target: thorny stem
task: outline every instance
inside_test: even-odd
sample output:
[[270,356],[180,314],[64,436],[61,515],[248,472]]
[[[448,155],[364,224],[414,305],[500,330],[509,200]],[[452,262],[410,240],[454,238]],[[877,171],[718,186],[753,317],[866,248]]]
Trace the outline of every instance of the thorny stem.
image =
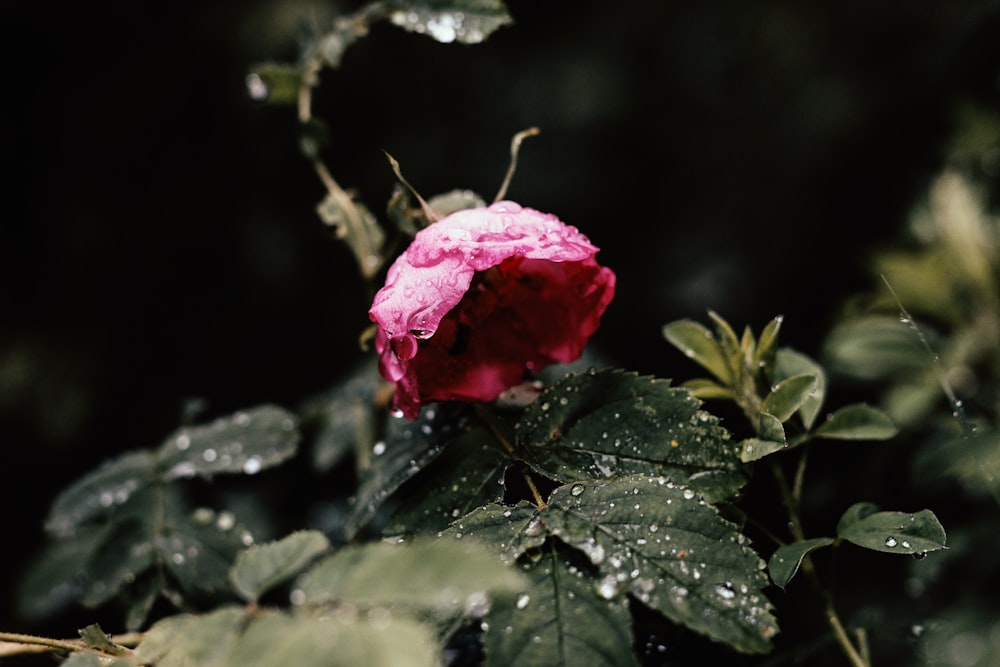
[[[86,650],[96,651],[82,640],[78,639],[63,640],[33,635],[16,633],[0,632],[0,657],[38,653],[61,651],[75,652]],[[143,637],[142,633],[130,633],[112,637],[110,641],[119,646],[136,646]]]

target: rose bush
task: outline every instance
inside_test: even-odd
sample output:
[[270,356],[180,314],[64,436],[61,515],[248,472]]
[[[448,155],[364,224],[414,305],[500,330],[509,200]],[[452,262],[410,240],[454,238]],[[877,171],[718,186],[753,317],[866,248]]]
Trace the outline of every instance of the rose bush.
[[505,200],[490,206],[459,211],[420,231],[406,250],[389,269],[385,285],[376,295],[368,315],[377,325],[375,345],[380,357],[380,375],[396,385],[395,406],[408,418],[416,418],[423,403],[444,400],[487,402],[523,380],[526,372],[578,358],[614,295],[615,274],[594,259],[598,250],[582,233],[553,216]]

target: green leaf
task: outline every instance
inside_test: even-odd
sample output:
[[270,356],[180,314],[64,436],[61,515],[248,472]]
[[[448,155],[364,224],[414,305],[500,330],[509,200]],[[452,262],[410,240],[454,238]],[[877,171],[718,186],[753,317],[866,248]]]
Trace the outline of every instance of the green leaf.
[[105,527],[86,526],[74,534],[73,538],[47,544],[42,551],[33,558],[30,566],[20,579],[18,586],[18,610],[20,615],[30,620],[41,621],[52,616],[78,600],[84,589],[86,565],[105,541],[109,530]]
[[681,387],[687,390],[695,397],[702,400],[717,399],[725,399],[732,400],[736,397],[732,389],[723,386],[707,378],[696,378],[684,382]]
[[711,495],[711,500],[720,500],[738,490],[744,482],[737,446],[715,417],[699,409],[700,403],[685,390],[668,386],[670,382],[614,370],[568,376],[549,389],[528,408],[516,426],[519,449],[530,466],[540,473],[563,483],[639,472],[669,476]]
[[299,440],[296,418],[288,411],[273,405],[264,405],[215,420],[210,424],[179,429],[160,447],[158,467],[165,481],[198,475],[207,476],[223,473],[242,473],[251,475],[284,462],[295,454]]
[[254,100],[265,101],[270,104],[292,104],[297,103],[302,79],[301,67],[275,63],[263,63],[253,67],[247,81],[251,96]]
[[361,608],[385,607],[439,614],[453,614],[475,604],[481,604],[484,593],[516,590],[524,584],[518,572],[505,564],[480,544],[469,540],[417,538],[412,542],[399,544],[384,542],[347,547],[320,561],[298,581],[304,603],[316,605],[347,602]]
[[627,601],[624,595],[601,595],[592,577],[588,576],[589,562],[577,552],[553,545],[541,550],[539,557],[526,563],[524,570],[528,578],[527,586],[517,595],[498,596],[484,620],[489,628],[483,638],[487,667],[572,667],[580,665],[633,667],[637,665]]
[[155,478],[155,460],[152,454],[146,451],[138,451],[125,454],[103,464],[93,472],[87,474],[62,492],[55,500],[46,522],[46,531],[57,537],[70,537],[86,524],[106,517],[130,499],[134,493],[150,484]]
[[776,351],[773,367],[772,383],[779,383],[789,378],[799,375],[810,375],[815,377],[816,383],[813,390],[802,403],[799,412],[806,430],[810,429],[821,409],[825,396],[827,383],[825,371],[818,363],[809,357],[796,351],[786,348],[781,348]]
[[245,623],[245,613],[243,609],[233,606],[224,606],[203,615],[185,614],[168,617],[157,622],[145,633],[141,642],[135,649],[135,657],[144,664],[154,664],[158,667],[183,667],[191,665],[221,665],[236,641]]
[[246,665],[291,665],[301,667],[438,667],[440,649],[428,626],[412,619],[383,613],[376,613],[366,619],[350,613],[335,614],[332,618],[318,618],[299,615],[294,617],[274,612],[265,612],[254,617],[222,665],[226,667],[242,667]]
[[[770,651],[770,639],[778,630],[769,604],[761,591],[770,583],[762,571],[765,566],[735,527],[690,489],[678,486],[664,478],[634,475],[606,480],[578,482],[556,488],[547,506],[531,513],[527,507],[475,512],[457,521],[464,535],[496,544],[509,558],[549,535],[578,549],[597,572],[590,582],[602,598],[610,599],[629,594],[679,624],[746,652]],[[498,525],[509,512],[509,528]]]
[[746,463],[755,461],[780,451],[783,451],[790,448],[788,443],[784,441],[767,440],[759,438],[749,438],[740,442],[741,450],[741,460]]
[[483,428],[476,428],[461,435],[452,442],[441,456],[431,464],[421,478],[419,487],[407,494],[407,488],[402,489],[400,506],[383,532],[383,536],[398,536],[422,533],[432,534],[444,529],[455,519],[478,507],[501,501],[504,494],[504,474],[512,460],[501,451],[494,435]]
[[89,648],[96,649],[110,655],[123,655],[130,652],[129,650],[112,642],[107,634],[103,631],[99,625],[95,623],[87,626],[79,630],[79,634],[85,643]]
[[798,571],[805,556],[819,548],[832,545],[835,540],[823,537],[810,539],[779,547],[772,555],[768,563],[768,568],[773,582],[779,587],[784,589]]
[[946,535],[943,528],[932,511],[926,509],[912,514],[900,512],[879,512],[871,503],[860,503],[848,509],[838,524],[838,536],[859,546],[886,553],[907,554],[923,553],[945,548]]
[[312,464],[319,472],[327,472],[345,457],[353,453],[361,459],[358,464],[361,468],[367,467],[376,444],[377,420],[376,394],[381,381],[378,374],[375,361],[371,358],[361,365],[342,382],[324,394],[308,401],[301,409],[303,428],[312,433]]
[[529,550],[541,547],[547,536],[544,524],[538,514],[537,508],[526,501],[520,501],[516,506],[493,504],[477,508],[459,519],[444,533],[460,539],[469,536],[486,543],[490,544],[504,562],[512,563]]
[[715,325],[716,335],[729,368],[736,370],[742,368],[744,356],[741,344],[734,331],[727,321],[714,311],[709,310],[708,315]]
[[389,15],[392,23],[408,31],[426,35],[442,43],[456,42],[467,44],[480,43],[496,30],[513,22],[502,0],[417,0],[401,1],[393,3],[395,10]]
[[253,546],[239,554],[229,574],[237,593],[247,601],[256,601],[268,590],[298,574],[314,559],[329,548],[329,540],[319,531],[297,531],[280,540],[257,546]]
[[582,550],[600,570],[602,584],[618,593],[628,592],[677,623],[745,652],[769,652],[770,638],[778,632],[770,604],[761,592],[769,583],[762,571],[764,564],[748,546],[736,527],[686,489],[661,479],[636,475],[612,480],[583,483],[560,487],[553,492],[549,506],[539,514],[552,535]]
[[729,361],[722,348],[710,329],[695,321],[689,320],[680,320],[664,325],[662,332],[667,341],[677,348],[688,357],[713,374],[725,387],[731,387],[734,381]]
[[771,414],[782,423],[788,421],[794,413],[804,406],[811,394],[817,388],[817,379],[815,375],[807,374],[793,376],[782,380],[772,387],[770,392],[765,397],[762,403],[762,411]]
[[355,201],[343,190],[328,193],[326,197],[317,207],[317,213],[323,223],[334,229],[335,235],[346,243],[354,255],[363,278],[373,278],[382,267],[383,259],[381,253],[385,240],[385,233],[370,210],[361,203]]
[[783,316],[779,315],[772,319],[765,327],[761,333],[758,342],[754,355],[753,361],[757,367],[769,367],[773,362],[780,328],[783,321]]
[[860,439],[881,440],[892,438],[897,434],[897,427],[887,415],[879,410],[863,404],[855,404],[843,407],[834,413],[814,431],[815,437],[821,437],[831,439],[856,440]]
[[[866,380],[873,380],[911,375],[927,368],[931,362],[926,350],[912,330],[895,315],[871,315],[843,322],[833,329],[825,342],[824,357],[832,360],[832,368],[839,373]],[[927,331],[932,348],[937,348],[938,337]]]
[[424,408],[420,417],[412,421],[390,416],[387,427],[388,433],[383,443],[377,443],[367,468],[361,470],[360,481],[345,524],[345,534],[348,539],[353,539],[359,531],[371,522],[387,500],[408,480],[414,477],[438,457],[449,442],[461,434],[458,416],[445,410],[445,406],[429,406]]
[[761,412],[758,417],[759,421],[758,429],[758,434],[761,439],[784,443],[786,442],[785,432],[781,419],[767,412]]

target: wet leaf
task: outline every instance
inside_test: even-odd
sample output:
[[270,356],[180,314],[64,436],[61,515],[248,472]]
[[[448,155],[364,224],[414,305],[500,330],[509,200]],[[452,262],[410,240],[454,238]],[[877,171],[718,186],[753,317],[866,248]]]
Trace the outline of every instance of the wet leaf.
[[693,320],[679,320],[664,326],[662,332],[667,341],[676,347],[689,358],[696,362],[714,375],[726,387],[731,387],[734,380],[729,360],[710,329]]
[[897,434],[898,429],[891,419],[886,414],[875,408],[861,404],[857,404],[844,407],[834,413],[814,431],[815,437],[821,437],[831,439],[856,440],[856,439],[881,440],[892,438]]
[[314,467],[321,472],[329,471],[346,456],[355,453],[364,460],[358,462],[360,467],[366,467],[376,441],[378,411],[376,404],[376,395],[381,381],[373,358],[360,366],[341,383],[324,394],[307,402],[300,411],[303,427],[313,434],[312,457]]
[[764,398],[762,405],[762,411],[771,414],[781,422],[786,422],[797,411],[803,407],[817,387],[817,379],[815,375],[809,374],[802,374],[789,377],[778,382]]
[[451,614],[461,611],[487,593],[517,590],[523,583],[520,574],[497,558],[495,553],[470,540],[417,538],[411,543],[383,542],[347,547],[320,561],[297,582],[306,604],[319,605],[346,602],[363,609],[382,607],[439,614]]
[[422,477],[419,487],[407,495],[404,488],[399,508],[383,531],[383,535],[399,536],[421,533],[432,534],[444,529],[456,518],[466,514],[475,508],[500,501],[504,494],[504,473],[512,461],[501,449],[494,436],[484,429],[476,428],[463,434],[450,444],[442,455],[430,465]]
[[81,527],[91,522],[103,519],[129,500],[134,493],[150,484],[155,478],[155,458],[149,451],[138,451],[125,454],[103,464],[93,472],[87,474],[62,492],[55,500],[46,522],[46,531],[58,537],[70,537]]
[[609,583],[613,579],[621,589],[680,624],[745,652],[767,652],[771,649],[770,640],[778,631],[770,604],[761,591],[770,583],[762,571],[764,564],[735,527],[689,490],[660,479],[637,475],[618,479],[580,483],[555,489],[548,507],[539,513],[549,532],[586,553]]
[[760,438],[749,438],[740,442],[741,450],[741,460],[748,463],[755,461],[777,452],[789,449],[788,443],[784,441],[765,440]]
[[297,531],[280,540],[257,546],[253,546],[239,554],[229,573],[230,578],[238,594],[248,601],[255,601],[270,589],[300,573],[311,561],[329,548],[330,544],[327,538],[319,531]]
[[408,31],[426,35],[442,43],[457,42],[467,44],[480,43],[496,30],[513,22],[502,0],[407,0],[394,3],[396,10],[389,16],[392,23]]
[[706,378],[697,378],[683,382],[681,386],[697,398],[702,400],[719,399],[724,399],[733,400],[735,397],[733,390]]
[[773,376],[769,379],[773,383],[780,383],[785,380],[800,375],[809,375],[815,377],[815,386],[813,390],[802,402],[799,408],[799,413],[806,429],[810,429],[821,409],[825,396],[827,382],[825,372],[819,364],[808,356],[787,348],[780,348],[776,351],[773,367]]
[[317,206],[317,213],[324,224],[333,228],[336,236],[346,243],[354,255],[363,277],[372,278],[381,268],[383,261],[381,253],[385,238],[385,233],[370,210],[361,203],[355,201],[345,192],[338,190],[327,194],[326,198]]
[[719,500],[739,489],[745,481],[741,471],[738,448],[715,417],[699,409],[701,404],[684,389],[670,387],[669,382],[615,370],[567,376],[542,395],[527,409],[516,427],[519,449],[530,466],[540,473],[563,483],[580,480],[625,475],[638,472],[665,475],[711,494],[711,500]]
[[180,429],[167,439],[159,451],[158,467],[165,481],[198,475],[207,476],[222,473],[234,473],[253,474],[282,463],[295,454],[299,440],[296,417],[278,406],[264,405],[215,420],[210,424]]
[[768,563],[769,572],[774,583],[783,590],[798,571],[805,556],[817,549],[834,544],[834,539],[824,537],[806,540],[779,547],[772,555]]
[[515,665],[523,667],[570,667],[581,665],[633,667],[638,664],[635,656],[627,597],[622,594],[601,595],[589,570],[589,564],[580,554],[554,545],[542,549],[541,557],[526,564],[524,570],[528,578],[528,585],[516,594],[497,597],[485,619],[489,628],[483,638],[487,667]]
[[771,320],[765,327],[761,333],[755,350],[753,360],[757,367],[768,367],[772,365],[775,356],[778,336],[782,322],[784,317],[779,315]]
[[245,613],[243,609],[235,606],[222,606],[214,611],[202,615],[186,614],[168,617],[157,622],[145,633],[142,642],[135,648],[135,657],[145,664],[154,664],[158,667],[186,667],[192,665],[210,666],[225,664],[225,658],[232,649],[245,622]]
[[453,414],[445,414],[436,406],[424,407],[420,418],[412,421],[389,417],[388,432],[383,445],[373,452],[369,466],[361,471],[360,481],[345,526],[345,534],[349,540],[373,520],[388,498],[406,482],[425,468],[441,454],[448,443],[462,433],[462,422]]
[[470,537],[490,545],[498,553],[504,562],[513,563],[528,550],[540,547],[545,541],[547,534],[543,523],[538,515],[537,508],[526,501],[520,501],[516,506],[493,504],[477,508],[454,523],[445,533],[457,538]]
[[716,312],[709,310],[708,314],[715,327],[716,336],[718,340],[724,356],[730,369],[738,369],[742,367],[744,358],[742,347],[740,342],[730,324]]
[[908,554],[923,553],[945,548],[946,535],[944,529],[931,510],[922,510],[916,513],[886,512],[875,511],[875,506],[869,503],[860,503],[848,509],[839,521],[837,532],[839,537],[860,546],[885,553]]

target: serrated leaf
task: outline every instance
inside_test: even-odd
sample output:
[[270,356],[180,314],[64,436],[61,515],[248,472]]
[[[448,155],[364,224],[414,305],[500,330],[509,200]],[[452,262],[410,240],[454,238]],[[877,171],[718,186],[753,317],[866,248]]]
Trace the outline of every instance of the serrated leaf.
[[803,407],[817,387],[817,379],[815,375],[809,374],[801,374],[784,379],[777,383],[765,397],[762,403],[762,411],[774,416],[782,423],[788,421],[796,411]]
[[324,394],[308,401],[300,410],[303,424],[312,434],[312,459],[314,468],[321,472],[327,472],[348,455],[355,453],[361,460],[358,466],[366,468],[376,442],[377,421],[376,393],[381,382],[373,358],[361,365],[342,382]]
[[305,603],[317,605],[345,602],[364,608],[384,607],[441,614],[451,614],[462,610],[471,599],[477,599],[485,593],[517,590],[523,583],[517,571],[501,562],[493,552],[470,540],[417,538],[411,543],[376,543],[347,547],[322,560],[306,573],[298,582]]
[[467,44],[475,44],[483,41],[499,28],[513,22],[502,0],[412,0],[394,2],[395,11],[389,16],[392,23],[408,31],[426,35],[442,43],[457,42]]
[[856,404],[843,407],[834,413],[814,431],[815,437],[821,437],[830,439],[857,440],[863,439],[872,440],[882,440],[894,437],[897,433],[898,429],[888,415],[877,409],[863,404]]
[[373,454],[369,466],[361,471],[359,484],[345,524],[346,538],[351,539],[373,520],[388,498],[406,482],[425,468],[439,456],[449,442],[461,434],[461,423],[453,413],[442,414],[444,407],[430,406],[423,409],[420,417],[412,422],[391,416],[387,428],[389,432],[382,445]]
[[858,504],[849,509],[838,525],[838,536],[859,546],[886,553],[907,554],[923,553],[945,548],[946,535],[944,529],[933,513],[927,509],[914,513],[872,511],[872,504]]
[[421,480],[419,488],[409,496],[404,494],[400,506],[382,533],[387,536],[413,535],[419,533],[432,534],[444,529],[456,518],[466,514],[475,508],[500,501],[504,494],[504,474],[511,461],[496,442],[495,436],[484,429],[478,428],[462,434],[450,444],[442,455],[430,465]]
[[558,550],[553,545],[542,550],[540,557],[524,567],[529,583],[518,595],[497,597],[485,619],[489,628],[483,638],[487,667],[573,667],[579,665],[617,667],[632,667],[638,664],[636,660],[627,598],[614,594],[607,599],[600,594],[593,578],[588,575],[588,562],[566,548]]
[[827,383],[825,371],[819,364],[806,355],[787,348],[780,348],[776,351],[773,367],[773,377],[770,378],[772,383],[778,383],[797,375],[810,375],[816,377],[816,384],[814,390],[802,403],[799,412],[806,429],[810,429],[821,409],[825,396]]
[[541,547],[547,535],[543,522],[538,515],[537,508],[526,501],[520,501],[516,506],[505,506],[493,504],[477,508],[459,519],[444,533],[460,539],[464,537],[472,537],[493,547],[504,562],[513,563],[528,550]]
[[[516,427],[519,449],[527,463],[538,472],[562,483],[580,480],[623,475],[639,472],[665,475],[695,487],[706,481],[705,491],[722,491],[730,496],[744,483],[737,446],[715,417],[699,409],[700,403],[684,389],[670,387],[669,382],[615,370],[568,376],[549,389],[527,409]],[[723,499],[713,493],[712,500]]]
[[106,462],[74,483],[57,497],[46,521],[46,531],[57,537],[70,537],[81,527],[91,522],[102,519],[129,500],[133,494],[149,485],[155,478],[155,459],[149,451],[135,451]]
[[834,544],[834,539],[822,537],[810,539],[779,547],[772,555],[768,563],[768,568],[773,582],[779,587],[784,589],[798,571],[805,556],[817,549]]
[[666,340],[677,348],[688,357],[713,374],[725,386],[732,386],[734,380],[729,361],[722,348],[710,329],[695,321],[689,320],[680,320],[668,324],[663,327],[662,332]]
[[641,601],[676,622],[744,652],[767,652],[778,629],[769,604],[762,592],[769,582],[763,573],[764,563],[746,544],[738,529],[690,491],[659,478],[636,475],[612,480],[578,483],[557,488],[540,516],[551,534],[587,553],[602,575],[618,583],[619,592],[630,592]]
[[264,405],[218,419],[207,425],[183,428],[174,433],[160,448],[158,467],[165,481],[199,475],[206,476],[223,473],[236,473],[253,474],[281,463],[293,456],[299,441],[296,418],[288,411],[273,405]]
[[329,548],[330,542],[320,531],[297,531],[280,540],[257,546],[253,546],[239,554],[229,573],[230,578],[237,593],[247,601],[256,601],[270,589],[300,573],[311,561]]

